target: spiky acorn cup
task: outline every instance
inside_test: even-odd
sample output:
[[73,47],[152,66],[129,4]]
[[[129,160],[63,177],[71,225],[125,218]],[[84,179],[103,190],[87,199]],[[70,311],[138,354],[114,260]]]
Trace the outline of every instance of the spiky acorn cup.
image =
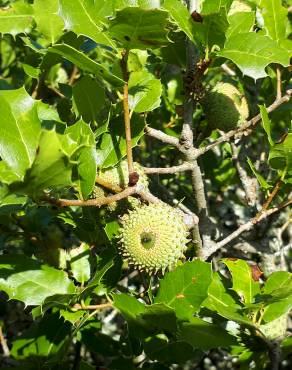
[[229,131],[233,129],[248,117],[249,113],[248,105],[246,99],[240,91],[230,83],[219,82],[211,91],[208,91],[202,101],[202,106],[209,125],[214,129],[219,129],[223,131]]
[[[99,177],[103,180],[116,186],[118,186],[122,188],[125,188],[128,184],[129,175],[128,168],[127,160],[122,160],[117,166],[107,169],[102,170],[99,174]],[[133,166],[134,164],[134,169],[139,175],[139,179],[138,184],[140,184],[147,188],[149,183],[148,178],[140,164],[134,161]]]
[[140,270],[144,270],[151,274],[160,271],[164,273],[166,269],[172,269],[183,255],[186,248],[188,232],[187,228],[179,211],[163,203],[144,205],[124,215],[121,220],[121,226],[119,235],[120,241],[120,252],[130,263]]

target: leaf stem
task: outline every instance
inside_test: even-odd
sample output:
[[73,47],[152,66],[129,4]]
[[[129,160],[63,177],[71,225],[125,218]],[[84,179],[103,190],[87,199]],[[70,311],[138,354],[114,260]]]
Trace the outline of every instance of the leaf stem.
[[126,140],[126,150],[128,167],[129,177],[129,186],[135,185],[138,181],[133,181],[132,178],[134,172],[133,161],[132,147],[131,136],[131,124],[130,119],[129,102],[128,98],[129,94],[128,84],[129,78],[129,74],[127,68],[127,63],[129,51],[126,48],[122,53],[121,65],[123,76],[125,82],[123,88],[123,102],[124,120]]

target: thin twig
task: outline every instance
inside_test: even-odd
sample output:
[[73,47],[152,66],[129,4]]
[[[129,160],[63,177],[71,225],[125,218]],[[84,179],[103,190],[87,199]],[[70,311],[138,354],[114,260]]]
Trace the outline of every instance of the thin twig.
[[249,230],[261,221],[265,219],[271,215],[292,204],[292,198],[286,201],[279,204],[279,205],[262,212],[259,217],[258,215],[261,211],[253,218],[246,223],[240,226],[240,227],[225,238],[219,242],[214,244],[204,251],[203,256],[204,259],[206,259],[218,250],[236,238],[244,232]]
[[112,303],[109,302],[107,303],[96,305],[91,305],[75,304],[72,308],[75,310],[101,310],[113,307]]
[[279,191],[283,183],[281,179],[279,180],[278,180],[271,193],[268,198],[264,203],[261,209],[254,218],[254,223],[257,223],[257,221],[261,216],[269,207],[275,197]]
[[2,328],[0,325],[0,341],[3,353],[3,354],[5,357],[9,357],[10,355],[10,351],[5,338],[2,330]]
[[144,131],[147,135],[155,138],[163,142],[164,143],[169,144],[176,147],[179,147],[179,139],[173,136],[166,134],[163,132],[159,130],[146,126]]
[[82,200],[76,199],[71,200],[65,199],[56,199],[45,196],[42,197],[42,200],[57,206],[59,207],[72,206],[100,206],[112,203],[116,201],[118,201],[127,197],[135,194],[136,192],[136,187],[130,187],[117,194],[95,199]]
[[253,205],[255,204],[256,196],[256,180],[253,178],[249,177],[246,171],[241,162],[240,153],[240,148],[238,148],[234,142],[230,142],[231,147],[232,151],[232,159],[234,160],[238,175],[245,193],[245,197],[248,205]]
[[183,164],[175,166],[170,167],[158,168],[154,168],[144,167],[143,169],[144,173],[149,174],[172,174],[181,172],[188,171],[192,169],[192,164],[187,162],[184,162]]
[[73,84],[77,77],[78,71],[78,69],[76,65],[75,66],[74,64],[73,69],[68,82],[68,85],[73,85]]
[[128,50],[124,50],[122,54],[121,65],[122,70],[125,83],[123,87],[123,100],[124,122],[125,126],[126,144],[126,148],[127,158],[129,177],[129,183],[131,186],[131,176],[134,172],[133,159],[132,151],[131,132],[130,114],[129,107],[128,95],[129,95],[128,85],[129,75],[127,68],[128,52],[129,54]]
[[104,187],[116,193],[118,193],[122,191],[123,189],[119,186],[111,183],[104,180],[98,176],[97,176],[95,180],[95,182],[103,187]]

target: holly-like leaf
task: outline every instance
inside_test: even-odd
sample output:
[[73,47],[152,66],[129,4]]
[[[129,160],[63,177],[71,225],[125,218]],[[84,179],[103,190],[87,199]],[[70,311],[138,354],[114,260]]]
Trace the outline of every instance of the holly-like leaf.
[[205,46],[210,50],[211,50],[214,45],[221,47],[223,47],[225,40],[225,35],[229,25],[227,17],[227,12],[225,7],[221,7],[217,12],[208,14],[202,13],[203,21],[202,23],[196,21],[193,26],[195,31],[196,36],[201,42]]
[[0,33],[6,34],[6,33],[10,34],[14,36],[20,33],[26,33],[30,31],[32,25],[33,19],[33,9],[31,5],[21,0],[22,1],[15,2],[9,7],[4,9],[0,7]]
[[232,3],[232,0],[211,0],[213,1],[206,0],[202,0],[201,9],[201,13],[204,14],[211,14],[218,13],[223,6],[227,12],[228,11]]
[[[100,145],[97,151],[97,157],[98,165],[105,168],[113,166],[119,162],[126,154],[126,141],[123,121],[119,118],[113,119],[109,127],[109,133],[103,134]],[[142,136],[144,131],[144,122],[142,118],[134,113],[131,120],[132,125],[132,147],[135,147]]]
[[6,292],[10,299],[16,299],[22,301],[26,305],[40,305],[48,297],[57,294],[72,294],[76,291],[74,285],[65,272],[53,268],[46,265],[42,265],[37,261],[28,257],[18,254],[20,255],[4,255],[0,256],[0,289]]
[[38,322],[34,322],[30,328],[24,332],[20,338],[15,340],[12,345],[11,354],[15,359],[20,360],[31,358],[38,358],[39,364],[41,367],[42,357],[44,362],[49,360],[59,352],[69,337],[71,326],[69,322],[64,322],[63,318],[59,318],[58,312],[53,314],[47,314]]
[[237,342],[236,338],[230,334],[221,327],[209,323],[199,318],[194,317],[190,322],[185,322],[180,325],[179,339],[185,341],[190,344],[195,348],[203,350],[207,350],[218,347],[225,348],[236,344]]
[[261,11],[264,21],[264,28],[266,31],[268,36],[272,39],[279,43],[281,40],[286,38],[286,31],[288,23],[288,19],[287,16],[288,12],[286,8],[282,6],[282,0],[261,0],[259,5],[261,9]]
[[160,80],[156,79],[152,74],[146,71],[141,71],[137,72],[131,72],[129,80],[129,104],[130,110],[137,112],[144,112],[151,111],[160,106],[160,97],[162,93],[162,88]]
[[288,174],[292,174],[292,133],[288,133],[284,140],[280,143],[276,143],[270,150],[269,157],[269,162],[272,167],[279,170],[286,171],[287,171]]
[[40,122],[37,115],[37,102],[28,95],[24,88],[21,88],[17,90],[0,90],[0,109],[1,113],[0,136],[0,155],[2,159],[18,178],[18,179],[22,179],[27,168],[31,167],[36,154],[40,132]]
[[83,53],[71,46],[64,44],[56,44],[48,49],[48,52],[60,55],[74,64],[84,71],[91,73],[97,76],[102,79],[104,79],[115,86],[123,86],[123,80],[116,76],[106,69],[103,65],[96,62],[91,59]]
[[246,33],[234,35],[227,40],[224,46],[224,49],[218,52],[218,55],[231,60],[241,69],[242,73],[255,79],[266,77],[265,67],[272,63],[278,63],[284,66],[288,66],[289,64],[290,55],[288,51],[278,46],[276,41],[272,40],[268,37],[254,32]]
[[171,16],[179,28],[187,35],[190,40],[195,41],[194,39],[193,28],[193,22],[189,12],[187,8],[183,4],[180,0],[165,0],[163,4],[163,7],[167,10],[168,10]]
[[269,189],[271,186],[257,170],[252,162],[250,158],[247,158],[247,162],[254,175],[256,176],[258,182],[263,189]]
[[208,295],[207,299],[203,302],[203,306],[216,312],[223,317],[230,320],[243,324],[248,325],[252,325],[252,323],[247,316],[244,315],[240,310],[242,307],[238,301],[232,295],[230,290],[224,285],[223,278],[219,273],[213,274],[213,278],[208,290]]
[[83,285],[90,277],[90,249],[88,245],[84,243],[82,243],[79,247],[71,249],[69,254],[70,256],[70,268],[72,272],[73,277],[80,283]]
[[160,362],[167,363],[171,363],[182,364],[191,359],[194,360],[197,356],[201,356],[200,352],[194,350],[191,345],[185,342],[181,341],[170,342],[167,340],[158,336],[155,337],[147,338],[143,345],[143,348],[148,357],[152,360],[156,360]]
[[[66,146],[68,147],[69,143],[69,139],[68,136],[58,134],[54,131],[47,131],[43,130],[41,134],[39,142],[37,155],[31,169],[27,171],[24,181],[24,186],[28,194],[37,194],[44,189],[52,187],[69,185],[72,183],[71,174],[73,165],[69,160],[68,156],[65,151]],[[63,145],[67,141],[67,146]]]
[[137,7],[129,7],[121,10],[117,11],[116,16],[110,23],[109,34],[118,41],[124,48],[133,49],[158,48],[169,43],[169,40],[167,36],[168,32],[166,27],[168,22],[168,12],[158,9],[145,9]]
[[82,196],[85,200],[92,193],[95,183],[97,168],[97,159],[95,147],[86,147],[81,150],[78,156],[78,162],[77,166],[78,170],[78,180]]
[[232,276],[233,284],[232,288],[239,296],[243,301],[246,305],[253,303],[256,296],[260,294],[260,286],[258,281],[253,280],[252,272],[251,268],[246,261],[238,259],[234,260],[228,259],[224,259],[223,261],[228,268]]
[[260,111],[262,122],[263,127],[267,135],[268,140],[270,145],[273,146],[274,144],[273,137],[272,139],[271,132],[271,124],[266,107],[264,106],[259,106],[260,110]]
[[60,16],[57,13],[59,6],[59,0],[45,0],[47,1],[39,0],[35,0],[33,5],[34,11],[34,15],[38,30],[46,37],[51,44],[54,44],[62,34],[64,26],[64,23]]
[[184,318],[190,314],[193,313],[199,309],[201,304],[207,296],[208,292],[208,288],[211,282],[212,276],[211,264],[198,260],[185,263],[184,265],[177,267],[174,271],[167,273],[160,283],[160,287],[156,298],[155,299],[155,303],[164,303],[171,307],[173,307],[178,317]]
[[105,92],[103,88],[93,79],[89,76],[86,75],[79,80],[73,87],[73,94],[74,102],[78,112],[82,117],[85,122],[95,122],[98,112],[102,109],[105,104]]
[[278,301],[274,302],[270,304],[266,307],[264,309],[263,319],[266,323],[274,320],[289,311],[292,307],[292,274],[288,272],[282,271],[278,271],[271,274],[268,278],[264,286],[263,290],[263,294],[271,298],[279,298],[279,294],[283,293],[282,294],[282,299]]
[[247,33],[251,31],[255,22],[255,13],[253,12],[237,12],[227,17],[229,18],[228,19],[229,25],[226,35],[227,38],[231,37],[235,35],[243,33]]
[[59,7],[60,5],[59,14],[63,18],[65,25],[65,29],[74,31],[78,35],[84,35],[90,37],[94,41],[99,44],[107,45],[113,47],[115,46],[113,42],[108,35],[104,32],[103,27],[104,22],[105,24],[105,19],[99,15],[100,6],[99,2],[94,2],[87,0],[76,0],[73,2],[70,0],[59,0]]

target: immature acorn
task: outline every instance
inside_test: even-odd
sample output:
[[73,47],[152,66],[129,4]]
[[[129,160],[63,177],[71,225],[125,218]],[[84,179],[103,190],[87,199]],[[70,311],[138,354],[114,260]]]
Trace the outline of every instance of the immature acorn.
[[234,86],[229,83],[219,82],[213,89],[207,92],[201,102],[207,121],[211,128],[215,129],[219,129],[223,131],[228,131],[237,127],[240,123],[248,118],[249,112],[247,101],[243,94]]
[[179,211],[163,203],[155,204],[143,205],[124,215],[121,219],[121,226],[119,234],[120,242],[120,252],[130,263],[140,270],[144,270],[151,274],[160,271],[164,273],[166,269],[172,269],[183,255],[186,249],[188,232],[187,228]]
[[[129,175],[128,168],[127,160],[122,160],[117,166],[107,169],[100,171],[99,176],[101,179],[116,186],[118,186],[122,188],[125,188],[128,184]],[[138,173],[139,177],[138,184],[140,184],[147,188],[149,183],[148,178],[140,164],[136,162],[133,163],[134,167],[134,170]]]

